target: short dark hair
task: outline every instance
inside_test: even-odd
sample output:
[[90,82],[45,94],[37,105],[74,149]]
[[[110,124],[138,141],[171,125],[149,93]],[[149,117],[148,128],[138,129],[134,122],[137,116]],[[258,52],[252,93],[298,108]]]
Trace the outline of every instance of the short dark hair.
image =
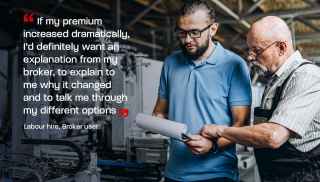
[[206,2],[208,1],[202,0],[186,0],[186,1],[180,10],[178,16],[179,19],[180,17],[192,14],[198,10],[203,10],[207,11],[208,18],[213,22],[212,23],[216,21],[216,17],[215,10]]

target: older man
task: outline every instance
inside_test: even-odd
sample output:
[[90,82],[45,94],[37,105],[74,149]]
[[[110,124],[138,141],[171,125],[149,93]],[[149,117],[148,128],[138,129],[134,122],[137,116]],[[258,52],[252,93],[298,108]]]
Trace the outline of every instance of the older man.
[[[192,135],[192,140],[185,142],[175,140],[171,140],[170,147],[170,157],[166,167],[165,174],[167,182],[177,181],[184,182],[194,181],[203,182],[231,182],[238,181],[237,159],[235,153],[235,144],[224,138],[220,138],[217,143],[199,135],[201,128],[207,123],[222,124],[230,126],[242,126],[250,112],[251,98],[250,78],[247,67],[243,59],[234,53],[224,48],[217,42],[213,42],[212,37],[217,33],[218,25],[215,20],[214,10],[204,1],[194,1],[188,3],[182,8],[177,21],[176,34],[181,46],[181,50],[174,53],[166,58],[162,71],[160,80],[159,95],[153,114],[160,117],[167,117],[172,120],[184,123],[188,126],[189,131]],[[214,152],[218,148],[222,149],[217,152]]]
[[238,128],[214,125],[207,125],[202,130],[202,135],[209,138],[223,137],[235,142],[246,145],[256,147],[255,153],[261,177],[263,182],[320,182],[320,68],[310,62],[302,57],[299,51],[295,51],[293,47],[290,30],[284,21],[278,17],[268,16],[260,20],[253,24],[247,36],[247,44],[250,49],[249,54],[249,60],[263,69],[266,74],[271,75],[271,79],[265,90],[260,109],[255,110],[255,115],[260,117],[260,121],[256,121],[255,125],[242,127]]

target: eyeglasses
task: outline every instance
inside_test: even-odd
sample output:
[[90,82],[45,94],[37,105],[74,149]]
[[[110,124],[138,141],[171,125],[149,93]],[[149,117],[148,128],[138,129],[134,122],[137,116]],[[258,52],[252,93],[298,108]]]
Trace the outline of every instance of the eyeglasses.
[[264,48],[259,48],[249,49],[248,54],[248,56],[247,56],[249,60],[256,60],[257,58],[258,57],[269,48],[273,45],[277,43],[279,43],[279,41],[275,41],[273,42]]
[[199,38],[201,37],[201,33],[208,29],[212,24],[209,24],[208,26],[200,30],[194,29],[196,30],[192,30],[186,31],[179,28],[176,28],[175,31],[176,36],[180,38],[186,38],[188,34],[191,38]]

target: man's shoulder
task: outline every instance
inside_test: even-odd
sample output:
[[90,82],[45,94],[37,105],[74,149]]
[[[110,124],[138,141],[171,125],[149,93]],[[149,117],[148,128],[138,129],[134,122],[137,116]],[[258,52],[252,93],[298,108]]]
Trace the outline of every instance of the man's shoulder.
[[304,64],[295,70],[289,78],[288,82],[286,87],[288,88],[287,91],[289,93],[302,92],[308,89],[315,89],[315,87],[318,91],[320,88],[320,67],[314,64]]
[[[224,49],[224,58],[220,59],[223,60],[220,62],[223,67],[228,70],[241,70],[247,72],[249,72],[248,67],[245,61],[242,57],[230,50],[226,49]],[[233,71],[228,72],[231,73],[233,73]]]
[[295,72],[296,73],[292,73],[296,76],[300,76],[298,75],[305,77],[312,77],[320,79],[320,66],[317,65],[307,60],[304,61],[307,62],[312,63],[310,64],[305,64],[299,67]]
[[227,62],[231,64],[241,64],[245,63],[244,59],[239,55],[231,50],[228,49],[223,47],[224,46],[220,46],[223,48],[219,50],[221,51],[220,55],[224,56],[223,57],[224,62]]
[[177,51],[172,52],[170,55],[165,58],[164,63],[164,64],[168,66],[170,65],[174,65],[182,61],[183,59],[183,54],[181,50],[177,50]]

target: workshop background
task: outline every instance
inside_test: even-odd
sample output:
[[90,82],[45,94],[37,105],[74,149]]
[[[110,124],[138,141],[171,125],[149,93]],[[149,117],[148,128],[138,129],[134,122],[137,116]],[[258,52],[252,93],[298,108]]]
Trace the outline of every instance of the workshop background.
[[[134,121],[135,116],[138,112],[151,113],[156,99],[160,73],[163,59],[179,46],[174,34],[176,13],[183,2],[182,0],[11,0],[0,0],[0,128],[0,182],[94,182],[105,181],[109,182],[160,181],[163,174],[163,169],[168,157],[168,139],[158,135],[146,133],[135,126]],[[22,87],[23,77],[21,72],[22,40],[22,15],[29,12],[41,16],[55,18],[75,18],[79,17],[102,18],[104,23],[103,28],[110,30],[122,29],[128,31],[131,37],[128,41],[120,42],[121,48],[120,64],[115,68],[120,74],[112,78],[96,78],[96,82],[111,79],[114,84],[111,90],[100,90],[101,94],[119,94],[123,92],[128,95],[129,101],[118,106],[130,109],[128,118],[111,117],[107,115],[84,118],[55,115],[51,115],[41,119],[51,123],[76,123],[81,119],[101,126],[100,130],[70,130],[58,133],[54,132],[41,133],[23,130],[23,124],[30,122],[30,118],[24,116],[21,111],[23,106],[22,97],[24,93]],[[284,19],[292,30],[295,47],[302,52],[304,57],[320,65],[320,2],[316,0],[207,0],[215,8],[220,25],[217,35],[213,38],[222,43],[224,47],[230,49],[244,57],[247,50],[245,35],[251,24],[260,17],[271,15],[279,16]],[[251,148],[238,146],[240,177],[242,182],[259,182],[259,176]],[[264,80],[255,69],[251,71],[254,95],[254,105],[259,105],[259,100],[264,88]],[[90,53],[94,55],[106,56],[112,53],[106,51]],[[68,93],[75,94],[82,90],[67,90]],[[89,105],[106,105],[109,103],[89,103]],[[57,78],[53,81],[58,82],[66,78]],[[76,28],[87,30],[86,27],[81,26]],[[43,92],[53,93],[52,89]],[[76,103],[66,103],[71,105]]]

